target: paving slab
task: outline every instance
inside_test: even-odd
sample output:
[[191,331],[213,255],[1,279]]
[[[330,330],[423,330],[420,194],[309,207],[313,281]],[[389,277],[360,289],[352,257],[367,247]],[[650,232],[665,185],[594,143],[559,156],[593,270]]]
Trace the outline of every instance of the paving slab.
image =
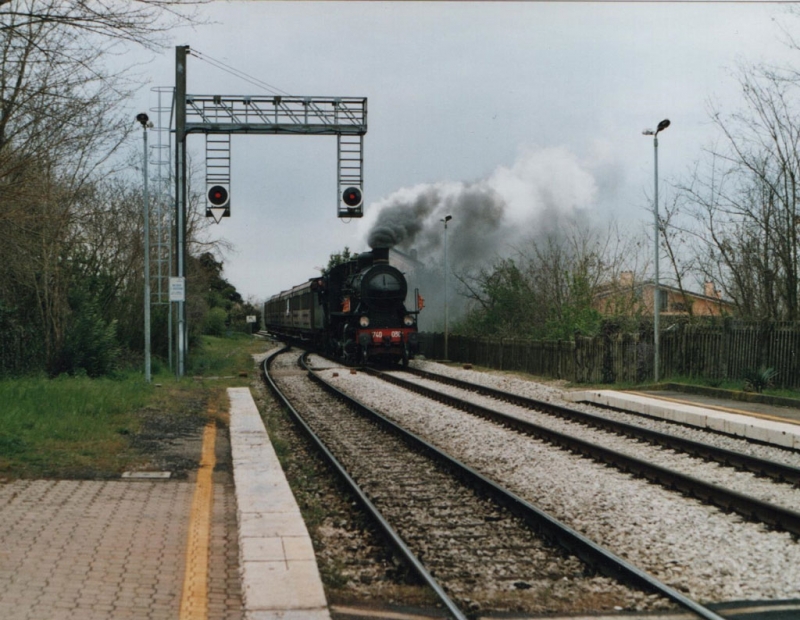
[[245,388],[229,388],[233,466],[237,497],[239,531],[240,567],[245,615],[248,620],[329,620],[330,616],[312,544],[298,506],[279,463],[249,389]]
[[[194,488],[191,482],[160,480],[93,481],[61,480],[25,480],[0,484],[0,617],[4,620],[35,620],[65,618],[88,620],[116,620],[122,618],[144,618],[172,620],[178,617],[184,577],[188,519]],[[231,620],[242,617],[237,570],[237,549],[230,550],[231,530],[235,531],[235,509],[232,485],[217,484],[215,490],[215,505],[211,538],[211,560],[214,565],[209,578],[209,590],[215,598],[209,601],[209,619]]]

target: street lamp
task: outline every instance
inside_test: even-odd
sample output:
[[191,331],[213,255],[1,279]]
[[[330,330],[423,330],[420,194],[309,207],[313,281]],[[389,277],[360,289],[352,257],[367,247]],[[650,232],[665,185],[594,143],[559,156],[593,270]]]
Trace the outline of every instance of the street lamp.
[[660,300],[659,279],[659,227],[658,204],[658,133],[670,126],[670,120],[664,119],[657,126],[657,130],[644,130],[643,135],[652,135],[654,138],[654,204],[653,208],[654,220],[654,247],[655,281],[653,297],[654,309],[654,381],[659,382],[659,317],[660,309],[659,304]]
[[149,121],[148,115],[140,112],[135,119],[142,125],[143,131],[143,226],[144,248],[144,316],[145,364],[145,379],[147,383],[151,383],[151,339],[150,292],[150,267],[149,263],[150,253],[148,175],[148,139],[147,128],[154,126]]
[[447,282],[448,266],[447,243],[447,225],[450,220],[452,220],[452,216],[448,214],[440,220],[444,223],[444,358],[445,360],[449,359],[448,354],[448,289]]

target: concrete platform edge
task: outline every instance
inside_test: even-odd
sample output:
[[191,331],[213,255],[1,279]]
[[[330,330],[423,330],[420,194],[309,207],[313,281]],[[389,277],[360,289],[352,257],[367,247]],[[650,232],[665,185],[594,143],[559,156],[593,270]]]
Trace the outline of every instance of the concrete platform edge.
[[243,603],[245,616],[248,620],[329,620],[330,616],[312,544],[298,506],[287,482],[249,389],[245,388],[229,388],[230,410],[230,438],[237,503],[238,532]]
[[739,413],[732,413],[705,408],[701,406],[669,402],[650,397],[611,390],[584,390],[564,393],[564,398],[569,401],[591,403],[661,418],[703,428],[707,428],[726,434],[753,439],[784,447],[800,450],[800,426],[761,419]]

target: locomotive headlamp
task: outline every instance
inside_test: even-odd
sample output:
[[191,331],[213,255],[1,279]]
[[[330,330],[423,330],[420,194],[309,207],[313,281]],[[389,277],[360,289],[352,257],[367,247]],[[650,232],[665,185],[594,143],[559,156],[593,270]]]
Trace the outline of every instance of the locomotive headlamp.
[[368,327],[370,322],[368,316],[365,315],[360,317],[359,322],[360,326],[364,328]]
[[414,325],[414,317],[411,315],[405,315],[403,321],[405,326],[409,327]]

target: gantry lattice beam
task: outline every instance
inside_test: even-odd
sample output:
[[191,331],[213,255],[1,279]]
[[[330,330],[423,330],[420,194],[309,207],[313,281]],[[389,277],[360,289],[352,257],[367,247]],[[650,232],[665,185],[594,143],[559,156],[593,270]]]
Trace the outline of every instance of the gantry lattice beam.
[[313,97],[210,95],[186,95],[186,133],[198,132],[211,133],[287,134],[336,135],[364,135],[367,131],[367,98],[337,97]]

